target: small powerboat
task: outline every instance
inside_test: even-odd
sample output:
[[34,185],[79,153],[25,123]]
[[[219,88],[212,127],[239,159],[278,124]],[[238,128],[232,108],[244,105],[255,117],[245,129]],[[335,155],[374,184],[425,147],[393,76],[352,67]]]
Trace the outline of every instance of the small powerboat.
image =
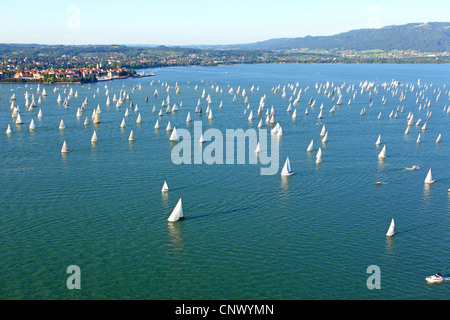
[[428,276],[425,278],[428,283],[440,283],[444,281],[444,277],[440,274],[433,274],[435,275]]
[[414,166],[416,165],[412,166],[411,168],[405,168],[408,170],[417,170],[421,168],[418,166]]

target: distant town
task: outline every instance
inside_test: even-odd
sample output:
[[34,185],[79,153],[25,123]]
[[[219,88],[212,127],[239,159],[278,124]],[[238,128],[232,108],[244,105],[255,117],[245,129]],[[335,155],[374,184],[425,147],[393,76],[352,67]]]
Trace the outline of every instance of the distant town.
[[450,63],[450,52],[419,52],[412,50],[394,50],[390,51],[376,50],[357,51],[353,50],[317,50],[301,49],[279,50],[248,50],[226,49],[202,49],[179,47],[139,47],[114,45],[84,46],[52,46],[38,45],[0,44],[0,82],[7,83],[35,82],[42,83],[84,83],[138,77],[151,76],[151,73],[145,74],[136,70],[160,67],[187,66],[213,66],[231,64],[282,63]]

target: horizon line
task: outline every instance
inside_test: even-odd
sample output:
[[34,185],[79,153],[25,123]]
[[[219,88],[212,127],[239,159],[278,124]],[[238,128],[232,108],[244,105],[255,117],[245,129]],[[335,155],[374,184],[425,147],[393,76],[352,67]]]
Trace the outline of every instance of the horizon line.
[[258,40],[251,42],[234,43],[222,44],[155,44],[148,43],[150,44],[141,43],[143,44],[121,43],[112,43],[104,44],[96,43],[74,44],[65,44],[59,43],[51,44],[47,43],[29,42],[0,42],[0,45],[30,45],[53,46],[119,46],[142,47],[186,47],[190,48],[195,47],[214,47],[227,46],[242,45],[253,44],[266,41],[277,39],[294,39],[310,37],[326,37],[333,36],[354,31],[363,30],[371,30],[380,29],[397,26],[403,26],[411,24],[418,24],[441,23],[450,23],[445,21],[430,21],[428,22],[411,22],[403,24],[396,24],[386,25],[379,27],[352,29],[342,32],[326,35],[308,35],[296,37],[278,37],[261,40]]

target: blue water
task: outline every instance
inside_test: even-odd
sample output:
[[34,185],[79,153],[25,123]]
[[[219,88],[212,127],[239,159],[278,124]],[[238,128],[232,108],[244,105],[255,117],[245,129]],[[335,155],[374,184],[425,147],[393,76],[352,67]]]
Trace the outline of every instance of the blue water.
[[[450,299],[450,283],[428,285],[424,277],[436,273],[450,274],[449,240],[450,186],[450,115],[442,110],[449,105],[449,65],[237,65],[233,66],[151,69],[155,77],[80,85],[41,85],[38,93],[36,84],[0,86],[0,150],[1,191],[0,196],[0,298],[8,299]],[[276,138],[279,148],[279,169],[276,175],[260,175],[261,164],[173,164],[171,157],[172,144],[165,129],[169,120],[173,126],[193,131],[194,123],[187,125],[185,119],[189,111],[193,121],[202,121],[204,130],[215,127],[225,135],[226,129],[258,129],[257,109],[262,95],[266,95],[265,110],[274,106],[276,120],[283,127],[283,137]],[[66,285],[68,265],[78,265],[81,270],[81,290],[69,290]],[[335,103],[323,93],[328,80],[331,89],[342,86],[343,104],[333,114],[328,112]],[[381,289],[368,290],[366,269],[373,264],[380,268]],[[167,218],[181,196],[186,220],[168,224]],[[106,85],[111,99],[123,89],[131,96],[119,109],[113,102],[106,107]],[[12,117],[9,99],[15,93],[24,125],[16,126]],[[179,111],[158,117],[162,102],[169,94],[171,104],[183,105]],[[420,118],[428,124],[426,132],[414,124],[405,136],[408,112],[414,113],[414,123]],[[287,110],[290,96],[294,101],[300,88],[302,93],[295,121]],[[131,109],[124,130],[119,125],[130,102],[137,106],[143,122],[136,124],[137,112]],[[283,179],[279,173],[287,156],[295,175]],[[37,106],[30,112],[25,108],[24,92],[34,94]],[[66,98],[71,87],[78,97],[71,96],[68,109],[56,102],[58,94]],[[373,82],[378,91],[371,90],[373,106],[369,106],[369,91],[361,92],[360,83]],[[391,238],[384,236],[393,217],[396,222],[396,235]],[[423,182],[430,167],[437,182],[427,187]],[[99,104],[101,124],[94,125],[90,116]],[[78,119],[75,112],[87,96],[88,102],[85,113]],[[320,140],[322,125],[327,127],[329,141],[323,145]],[[207,94],[211,97],[212,120],[206,119]],[[377,156],[384,143],[387,147],[387,158],[380,162]],[[323,152],[323,163],[317,165],[314,158],[319,146]],[[400,81],[397,90],[383,88],[383,82],[390,86],[393,79]],[[394,120],[387,116],[399,106],[405,108]],[[201,117],[193,112],[200,98],[203,111]],[[165,179],[171,189],[166,195],[160,191]],[[70,151],[67,155],[60,152],[63,141],[67,142]],[[48,95],[38,105],[37,100],[44,87]],[[309,154],[305,149],[313,138],[315,150]],[[247,93],[249,108],[244,116],[247,106],[241,94],[244,88]],[[95,128],[99,141],[94,144],[89,141]],[[34,132],[27,129],[32,117],[36,125]],[[425,99],[416,104],[416,96],[421,90]],[[431,100],[430,106],[418,111],[426,99]],[[379,133],[383,139],[380,147],[374,146]],[[249,109],[256,117],[251,123],[247,120]],[[66,124],[64,131],[57,129],[61,118]],[[191,149],[208,147],[193,141]],[[420,171],[404,170],[413,165],[420,165]],[[3,133],[9,123],[13,132],[9,135]],[[310,97],[316,99],[315,109],[309,106]],[[323,119],[316,118],[323,102]],[[153,128],[157,118],[162,126],[158,131]],[[137,140],[127,141],[132,129]],[[418,133],[422,134],[422,143],[415,143]],[[440,132],[442,136],[441,144],[434,143]],[[41,121],[36,117],[40,107],[43,114]],[[263,117],[264,129],[271,129]],[[406,100],[398,101],[402,91]],[[323,84],[320,93],[314,86]],[[87,116],[90,125],[82,125]],[[178,84],[181,93],[174,93]],[[281,97],[285,86],[286,98]]]

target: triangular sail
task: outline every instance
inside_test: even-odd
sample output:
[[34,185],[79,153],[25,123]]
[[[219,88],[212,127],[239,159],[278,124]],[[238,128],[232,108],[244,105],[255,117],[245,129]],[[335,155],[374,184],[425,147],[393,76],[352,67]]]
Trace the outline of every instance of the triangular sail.
[[391,236],[395,235],[395,222],[393,218],[392,218],[389,228],[386,234],[386,236]]
[[378,156],[380,158],[385,158],[386,156],[386,146],[384,145],[381,151]]
[[176,222],[176,221],[184,219],[184,216],[182,206],[182,202],[181,197],[173,210],[171,214],[168,219],[169,222]]
[[292,175],[293,173],[293,172],[290,165],[289,157],[288,156],[283,167],[282,172],[281,170],[281,175]]
[[425,179],[425,183],[432,183],[436,181],[434,180],[433,179],[431,169],[432,168],[430,168],[427,175]]
[[169,190],[168,186],[166,181],[165,180],[162,188],[161,191],[164,192],[168,192]]

